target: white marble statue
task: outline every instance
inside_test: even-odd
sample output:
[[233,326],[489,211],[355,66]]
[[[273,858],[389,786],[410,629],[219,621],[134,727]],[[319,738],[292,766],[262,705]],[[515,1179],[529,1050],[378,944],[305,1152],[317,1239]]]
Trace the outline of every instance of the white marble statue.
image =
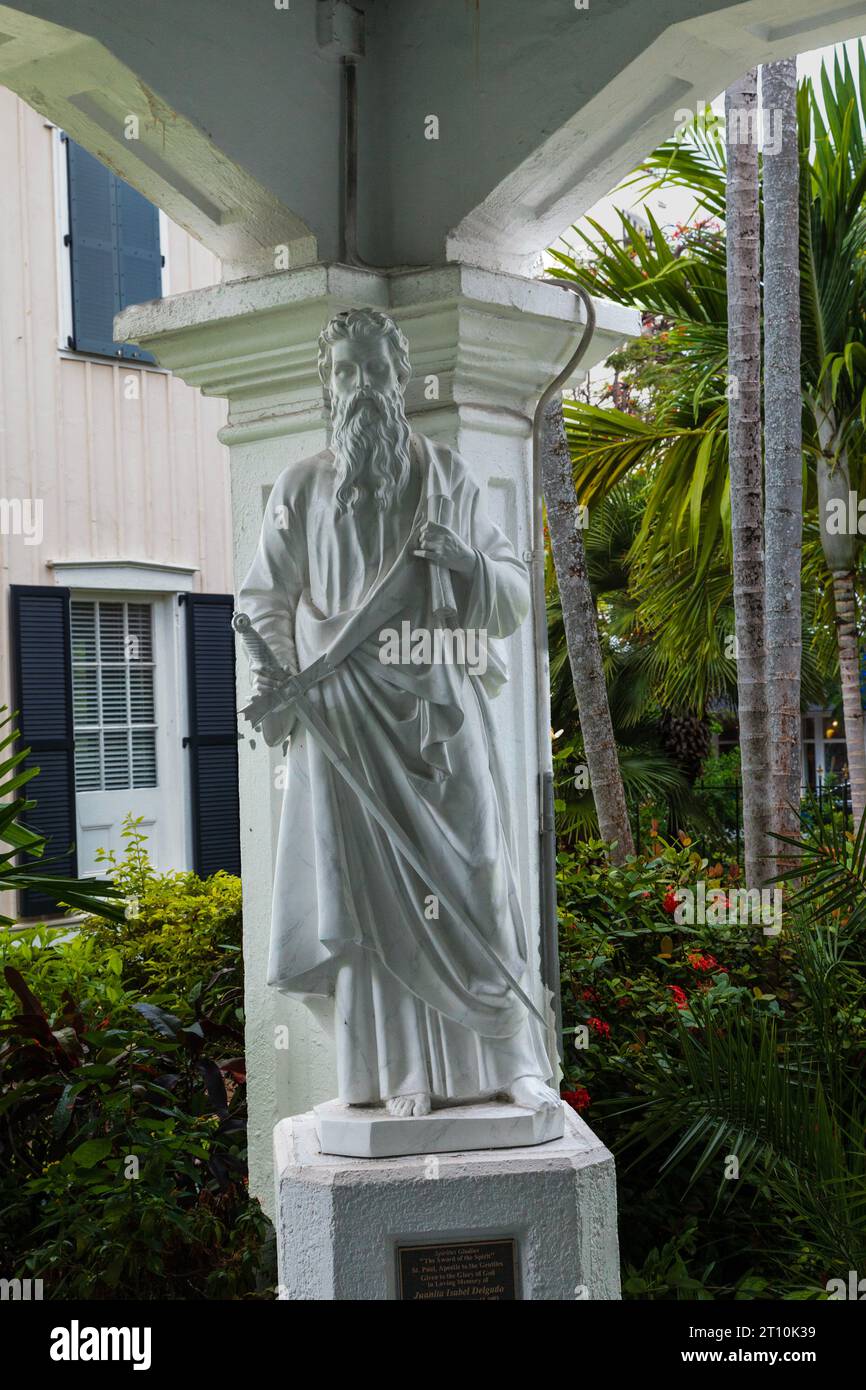
[[[351,1105],[386,1104],[392,1116],[422,1116],[440,1105],[503,1096],[531,1110],[559,1109],[541,1023],[527,1005],[527,935],[519,901],[507,792],[490,719],[490,703],[507,679],[500,643],[522,623],[529,609],[529,576],[506,537],[484,514],[478,488],[453,450],[410,431],[402,397],[410,372],[406,341],[393,321],[375,310],[355,310],[335,317],[320,335],[319,369],[333,412],[332,448],[286,469],[270,495],[255,556],[237,603],[284,671],[311,673],[303,698],[319,724],[319,735],[281,695],[277,667],[252,661],[264,739],[272,745],[290,741],[274,886],[269,984],[295,996],[334,995],[339,1101]],[[347,757],[353,771],[348,779],[334,748]]]

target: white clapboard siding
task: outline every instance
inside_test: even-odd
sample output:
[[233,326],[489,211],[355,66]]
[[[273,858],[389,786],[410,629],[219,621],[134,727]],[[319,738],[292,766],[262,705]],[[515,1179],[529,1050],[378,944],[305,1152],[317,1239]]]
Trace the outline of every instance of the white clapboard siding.
[[[216,437],[225,420],[225,403],[207,399],[163,371],[81,357],[58,350],[60,304],[57,268],[58,211],[55,205],[52,130],[41,116],[0,86],[0,499],[41,499],[44,535],[41,545],[26,544],[23,536],[0,534],[0,702],[9,702],[8,585],[53,583],[49,560],[128,559],[197,567],[196,590],[229,593],[232,584],[227,452]],[[217,259],[176,225],[163,220],[171,294],[217,282],[221,276]],[[128,399],[127,382],[138,381],[138,399]]]
[[[9,584],[54,584],[50,561],[131,560],[195,567],[194,590],[230,593],[232,584],[227,452],[216,436],[225,421],[225,402],[206,399],[162,370],[61,352],[60,216],[55,185],[55,133],[45,119],[0,86],[0,499],[38,499],[42,502],[43,536],[41,544],[26,544],[23,535],[0,534],[0,703],[10,705]],[[177,226],[162,219],[169,294],[213,284],[221,278],[218,260]],[[152,753],[143,736],[131,754],[145,782]],[[128,399],[130,380],[138,382],[137,399]]]

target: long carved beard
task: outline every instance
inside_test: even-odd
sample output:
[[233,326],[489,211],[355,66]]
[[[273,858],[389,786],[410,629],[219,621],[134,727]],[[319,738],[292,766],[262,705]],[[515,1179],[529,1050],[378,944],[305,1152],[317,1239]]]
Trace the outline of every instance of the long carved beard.
[[383,511],[398,499],[406,485],[410,471],[410,430],[399,391],[387,394],[365,387],[334,406],[332,446],[338,474],[337,503],[341,512],[351,511],[360,497],[371,495],[378,510]]

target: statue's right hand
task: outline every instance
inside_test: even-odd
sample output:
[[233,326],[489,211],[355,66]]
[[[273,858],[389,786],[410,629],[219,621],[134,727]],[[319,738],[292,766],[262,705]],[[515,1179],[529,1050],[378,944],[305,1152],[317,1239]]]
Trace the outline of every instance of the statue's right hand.
[[269,695],[274,693],[278,688],[281,683],[281,677],[275,673],[263,670],[253,672],[253,690],[256,695]]

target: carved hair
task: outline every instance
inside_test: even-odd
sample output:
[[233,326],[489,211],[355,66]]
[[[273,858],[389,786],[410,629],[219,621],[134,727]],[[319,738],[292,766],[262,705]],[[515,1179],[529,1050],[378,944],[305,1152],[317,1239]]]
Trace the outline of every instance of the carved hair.
[[393,319],[374,309],[353,309],[337,315],[326,325],[319,338],[318,367],[320,379],[326,390],[330,387],[332,348],[339,340],[385,338],[391,351],[395,364],[400,390],[404,389],[411,373],[407,340]]

